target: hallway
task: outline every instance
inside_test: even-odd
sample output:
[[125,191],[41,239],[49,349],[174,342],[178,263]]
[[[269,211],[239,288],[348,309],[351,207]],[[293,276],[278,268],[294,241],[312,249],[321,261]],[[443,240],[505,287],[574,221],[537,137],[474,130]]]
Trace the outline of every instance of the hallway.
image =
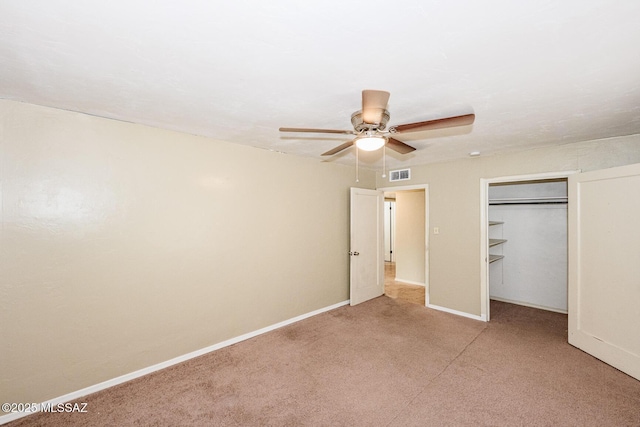
[[384,291],[386,296],[394,299],[398,299],[412,303],[423,305],[425,305],[425,286],[408,284],[396,281],[395,280],[395,262],[385,262],[385,282]]

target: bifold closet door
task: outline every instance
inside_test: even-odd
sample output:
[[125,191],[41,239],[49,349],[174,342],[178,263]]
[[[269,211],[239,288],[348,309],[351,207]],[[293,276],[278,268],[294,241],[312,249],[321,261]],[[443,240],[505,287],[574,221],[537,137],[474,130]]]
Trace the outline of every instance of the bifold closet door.
[[640,292],[640,164],[626,166],[573,175],[569,177],[569,298],[569,343],[634,377],[640,379]]

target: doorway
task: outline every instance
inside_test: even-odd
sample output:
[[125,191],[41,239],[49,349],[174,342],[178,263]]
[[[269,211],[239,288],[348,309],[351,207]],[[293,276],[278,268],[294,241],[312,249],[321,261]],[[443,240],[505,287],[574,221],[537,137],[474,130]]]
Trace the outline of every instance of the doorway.
[[559,172],[531,175],[481,179],[481,294],[482,308],[481,319],[490,321],[490,299],[559,312],[567,313],[567,211],[568,203],[566,185],[568,176],[576,172]]
[[384,232],[383,230],[384,237],[384,259],[385,263],[395,263],[394,251],[395,243],[395,193],[384,193]]
[[390,297],[424,305],[428,305],[428,185],[423,185],[386,188],[381,188],[385,195],[385,218],[389,218],[389,226],[385,226],[385,242],[389,241],[389,251],[385,258],[385,294]]

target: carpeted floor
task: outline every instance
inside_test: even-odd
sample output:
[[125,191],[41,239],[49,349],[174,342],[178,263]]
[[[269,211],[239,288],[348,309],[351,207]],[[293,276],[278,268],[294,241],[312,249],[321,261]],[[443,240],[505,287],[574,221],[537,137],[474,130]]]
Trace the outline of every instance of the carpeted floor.
[[566,343],[567,316],[493,301],[492,321],[485,323],[441,312],[383,296],[354,307],[345,306],[150,375],[80,399],[88,404],[86,414],[39,414],[16,421],[10,426],[197,425],[238,426],[640,426],[640,382],[624,374]]

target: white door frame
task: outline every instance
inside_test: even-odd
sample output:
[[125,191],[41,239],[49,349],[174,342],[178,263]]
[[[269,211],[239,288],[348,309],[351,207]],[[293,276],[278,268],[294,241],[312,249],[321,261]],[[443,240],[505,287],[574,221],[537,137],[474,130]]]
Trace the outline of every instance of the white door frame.
[[580,172],[580,170],[572,170],[574,171],[551,172],[531,174],[480,179],[480,260],[481,282],[481,311],[480,320],[486,321],[490,321],[490,301],[488,257],[489,250],[488,243],[488,217],[489,195],[489,185],[497,183],[528,181],[535,181],[549,179],[565,179],[574,174]]
[[429,235],[429,188],[428,184],[418,184],[416,185],[398,186],[377,188],[377,190],[381,190],[385,192],[407,191],[412,190],[424,190],[425,196],[425,277],[425,306],[429,306],[429,296],[430,292],[429,279],[429,250],[430,252]]

